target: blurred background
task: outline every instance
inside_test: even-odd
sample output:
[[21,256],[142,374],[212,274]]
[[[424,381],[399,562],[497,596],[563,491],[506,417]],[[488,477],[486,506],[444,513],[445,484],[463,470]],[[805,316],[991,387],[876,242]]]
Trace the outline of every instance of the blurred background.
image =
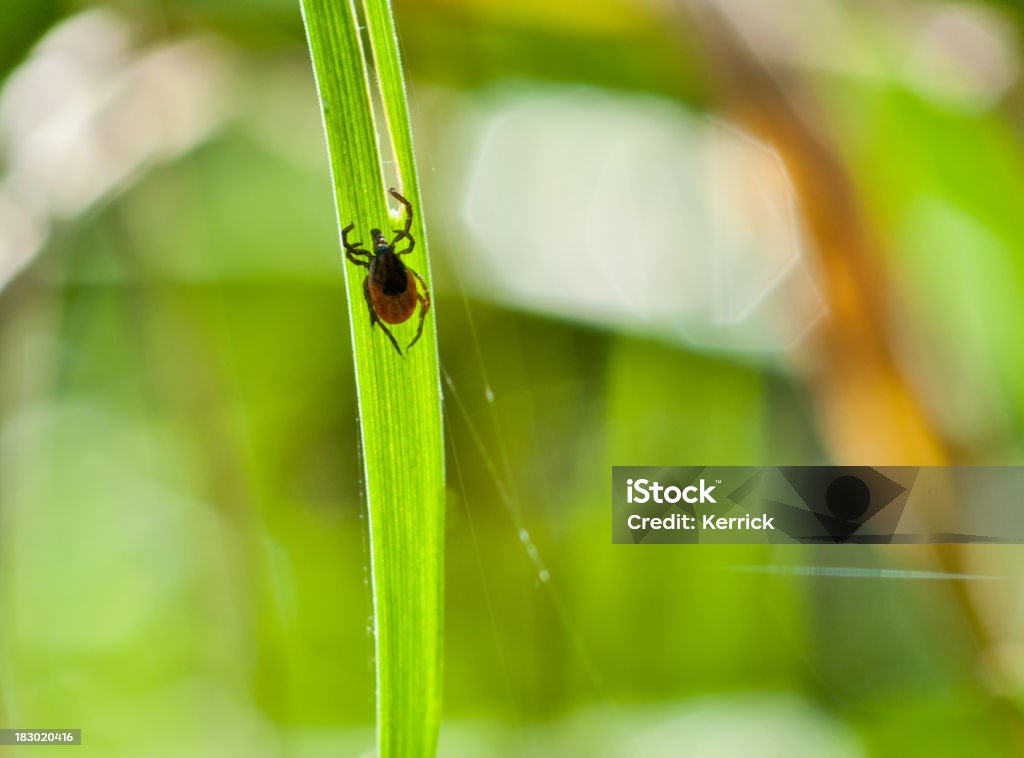
[[[730,756],[1019,755],[1024,753],[1024,633],[1019,548],[1004,546],[611,546],[610,465],[1021,464],[1024,459],[1024,99],[1020,5],[1007,2],[756,0],[395,0],[409,81],[446,391],[449,505],[443,756]],[[359,756],[373,752],[374,691],[367,545],[349,328],[324,140],[297,1],[6,0],[0,19],[0,721],[4,726],[84,729],[83,756]]]

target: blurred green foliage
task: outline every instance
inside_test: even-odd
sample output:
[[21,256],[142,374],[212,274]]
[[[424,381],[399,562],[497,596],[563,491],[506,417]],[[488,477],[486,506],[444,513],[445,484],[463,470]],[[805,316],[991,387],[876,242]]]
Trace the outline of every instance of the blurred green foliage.
[[[368,557],[353,366],[328,170],[298,6],[279,2],[11,4],[0,30],[0,71],[10,74],[58,17],[104,7],[135,26],[140,47],[197,34],[219,36],[236,65],[225,121],[186,151],[147,160],[84,210],[54,217],[40,250],[0,292],[0,720],[5,726],[82,727],[89,755],[362,755],[373,748],[374,696]],[[462,282],[461,271],[482,250],[463,230],[447,147],[460,115],[509,79],[538,90],[566,83],[656,95],[721,119],[714,50],[684,15],[626,2],[517,5],[469,0],[399,3],[395,13],[413,87],[413,117],[437,256],[434,287],[442,364],[452,384],[444,407],[448,469],[443,755],[942,755],[1016,755],[1020,697],[1017,547],[964,547],[962,565],[1002,579],[965,590],[964,583],[751,573],[749,566],[932,567],[935,556],[924,547],[823,549],[757,546],[623,547],[610,545],[608,488],[611,464],[816,464],[836,458],[801,359],[668,343],[494,298]],[[805,83],[798,96],[815,98],[881,247],[895,314],[888,322],[920,401],[963,462],[1019,464],[1024,411],[1022,204],[1024,196],[1019,71],[990,103],[944,101],[906,79],[901,53],[915,44],[914,25],[901,16],[938,7],[906,1],[883,7],[829,2],[844,23],[832,66],[790,59],[781,69]],[[879,64],[864,75],[839,59],[850,50]],[[645,251],[624,228],[623,266]],[[1017,11],[995,17],[1016,41],[1021,21]],[[992,634],[980,642],[972,606]],[[991,14],[1004,3],[961,6]],[[531,545],[551,575],[543,582]]]

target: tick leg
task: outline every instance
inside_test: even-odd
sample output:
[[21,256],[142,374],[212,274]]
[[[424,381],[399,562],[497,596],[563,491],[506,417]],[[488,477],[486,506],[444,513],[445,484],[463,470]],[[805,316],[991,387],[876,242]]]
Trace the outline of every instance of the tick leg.
[[401,230],[397,230],[397,236],[393,239],[392,244],[396,243],[403,238],[407,237],[411,238],[409,234],[413,218],[413,212],[411,203],[394,189],[390,187],[389,193],[405,207],[406,213],[405,227]]
[[406,268],[414,275],[421,285],[421,292],[417,292],[417,297],[421,305],[420,317],[417,332],[414,338],[407,347],[408,351],[421,337],[423,330],[426,316],[430,309],[431,303],[429,292],[425,282],[421,276],[411,268]]
[[[405,255],[409,253],[413,250],[415,245],[415,241],[413,237],[408,234],[404,234],[404,235],[409,241],[408,247],[403,250],[398,251],[397,249],[395,252],[396,255]],[[403,236],[401,233],[395,238],[395,242],[399,241]]]
[[343,246],[347,249],[356,249],[363,243],[361,242],[350,243],[348,240],[348,235],[354,227],[354,223],[351,223],[342,230],[342,238]]
[[[346,258],[351,262],[359,266],[365,267],[369,268],[373,255],[367,251],[354,248],[350,249],[346,247],[345,252]],[[356,257],[358,255],[368,256],[366,260]]]
[[[366,250],[360,249],[361,242],[350,243],[347,239],[348,235],[354,227],[354,224],[350,224],[342,230],[342,241],[347,259],[354,264],[368,268],[373,258],[373,254]],[[367,260],[363,260],[356,256],[363,256]]]
[[365,277],[363,285],[364,295],[369,312],[371,323],[371,330],[375,324],[380,323],[380,327],[392,343],[399,355],[403,355],[401,350],[396,340],[383,321],[380,320],[373,306],[369,291],[369,277]]

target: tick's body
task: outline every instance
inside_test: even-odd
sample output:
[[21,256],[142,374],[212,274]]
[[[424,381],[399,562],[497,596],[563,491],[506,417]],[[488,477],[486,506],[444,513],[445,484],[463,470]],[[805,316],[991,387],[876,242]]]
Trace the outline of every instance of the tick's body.
[[364,289],[368,294],[373,309],[381,320],[389,324],[400,324],[409,319],[415,311],[418,300],[415,279],[409,270],[393,250],[387,249],[371,261],[368,275],[364,282]]
[[[417,303],[421,304],[420,318],[417,333],[407,347],[411,348],[422,334],[425,317],[430,308],[430,299],[426,284],[421,276],[402,262],[400,256],[410,253],[416,244],[411,234],[412,210],[410,202],[393,189],[389,191],[406,208],[406,222],[403,230],[398,230],[393,240],[389,243],[378,229],[370,230],[374,248],[372,253],[359,247],[360,242],[351,243],[347,242],[347,235],[355,227],[352,223],[343,230],[343,244],[347,259],[354,264],[368,268],[368,274],[363,283],[364,294],[370,314],[371,328],[378,323],[398,352],[402,352],[395,338],[384,324],[400,324],[410,319],[415,312]],[[404,250],[396,251],[395,246],[401,239],[408,239],[409,244]],[[422,288],[421,293],[417,286],[417,281]]]

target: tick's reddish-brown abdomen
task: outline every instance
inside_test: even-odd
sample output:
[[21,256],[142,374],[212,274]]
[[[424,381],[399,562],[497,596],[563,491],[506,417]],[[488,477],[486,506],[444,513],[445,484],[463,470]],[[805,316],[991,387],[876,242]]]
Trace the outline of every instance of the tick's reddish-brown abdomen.
[[394,295],[386,295],[381,287],[377,285],[372,277],[369,280],[369,295],[375,311],[381,320],[389,324],[399,324],[408,320],[414,313],[418,302],[416,284],[412,274],[406,269],[407,284],[404,292]]

